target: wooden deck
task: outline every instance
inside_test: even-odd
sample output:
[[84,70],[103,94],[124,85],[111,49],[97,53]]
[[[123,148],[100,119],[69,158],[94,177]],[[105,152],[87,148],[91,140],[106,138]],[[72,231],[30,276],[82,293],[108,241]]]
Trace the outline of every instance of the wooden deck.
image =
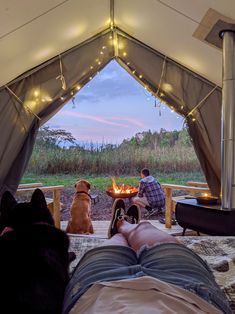
[[[92,236],[102,238],[107,238],[107,234],[110,222],[111,221],[92,221],[92,222],[95,232]],[[165,225],[158,222],[160,221],[157,220],[149,220],[154,226],[161,230],[173,235],[181,235],[183,230],[179,225],[172,226],[172,228],[170,229],[165,227]],[[61,223],[61,227],[64,231],[65,230],[67,225],[67,221],[62,221]]]

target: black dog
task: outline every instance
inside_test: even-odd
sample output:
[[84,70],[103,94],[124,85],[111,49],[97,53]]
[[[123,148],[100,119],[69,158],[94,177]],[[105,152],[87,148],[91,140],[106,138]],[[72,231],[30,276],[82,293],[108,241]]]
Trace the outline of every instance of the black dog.
[[18,204],[10,192],[5,192],[3,195],[0,208],[0,307],[0,313],[47,314],[61,313],[62,309],[63,297],[68,278],[69,255],[68,251],[69,245],[69,240],[66,234],[62,231],[54,227],[54,222],[52,217],[46,204],[45,198],[41,190],[37,189],[33,194],[30,202]]

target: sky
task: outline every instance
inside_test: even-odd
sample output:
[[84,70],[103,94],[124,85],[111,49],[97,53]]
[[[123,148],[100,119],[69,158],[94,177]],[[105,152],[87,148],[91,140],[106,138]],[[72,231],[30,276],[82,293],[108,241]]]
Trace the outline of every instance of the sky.
[[183,123],[183,118],[172,111],[165,104],[161,104],[159,109],[157,100],[157,107],[155,107],[155,98],[149,93],[132,77],[115,61],[111,61],[107,66],[77,93],[73,102],[69,101],[53,118],[48,121],[47,126],[58,129],[59,128],[71,132],[78,142],[84,142],[120,144],[125,139],[130,138],[139,132],[148,131],[158,131],[162,128],[169,130],[178,130],[182,129]]

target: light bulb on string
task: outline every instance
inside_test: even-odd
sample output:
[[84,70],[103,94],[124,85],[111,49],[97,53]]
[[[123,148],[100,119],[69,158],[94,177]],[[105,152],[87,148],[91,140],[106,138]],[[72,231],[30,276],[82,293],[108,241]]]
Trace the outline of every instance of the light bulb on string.
[[161,104],[162,104],[160,99],[154,96],[153,95],[154,99],[154,107],[159,109],[159,116],[160,118],[162,114],[161,111]]
[[73,95],[72,100],[72,109],[75,109],[76,108],[75,97]]

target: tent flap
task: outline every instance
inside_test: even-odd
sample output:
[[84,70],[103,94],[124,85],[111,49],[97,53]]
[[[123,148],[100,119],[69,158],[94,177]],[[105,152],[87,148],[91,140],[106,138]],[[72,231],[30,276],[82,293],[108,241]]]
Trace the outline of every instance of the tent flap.
[[[221,104],[221,90],[208,81],[149,47],[119,31],[116,37],[119,47],[115,47],[113,32],[104,32],[62,54],[48,62],[39,66],[31,71],[26,73],[16,81],[9,85],[12,94],[5,88],[0,91],[0,130],[3,144],[0,148],[0,181],[1,191],[8,189],[14,191],[17,187],[30,156],[38,127],[48,120],[113,58],[116,57],[118,62],[147,89],[165,102],[181,115],[185,116],[197,155],[213,194],[218,195],[220,190],[220,126]],[[199,107],[191,115],[190,112],[204,99],[205,99]],[[213,88],[213,92],[210,96],[206,97]]]

